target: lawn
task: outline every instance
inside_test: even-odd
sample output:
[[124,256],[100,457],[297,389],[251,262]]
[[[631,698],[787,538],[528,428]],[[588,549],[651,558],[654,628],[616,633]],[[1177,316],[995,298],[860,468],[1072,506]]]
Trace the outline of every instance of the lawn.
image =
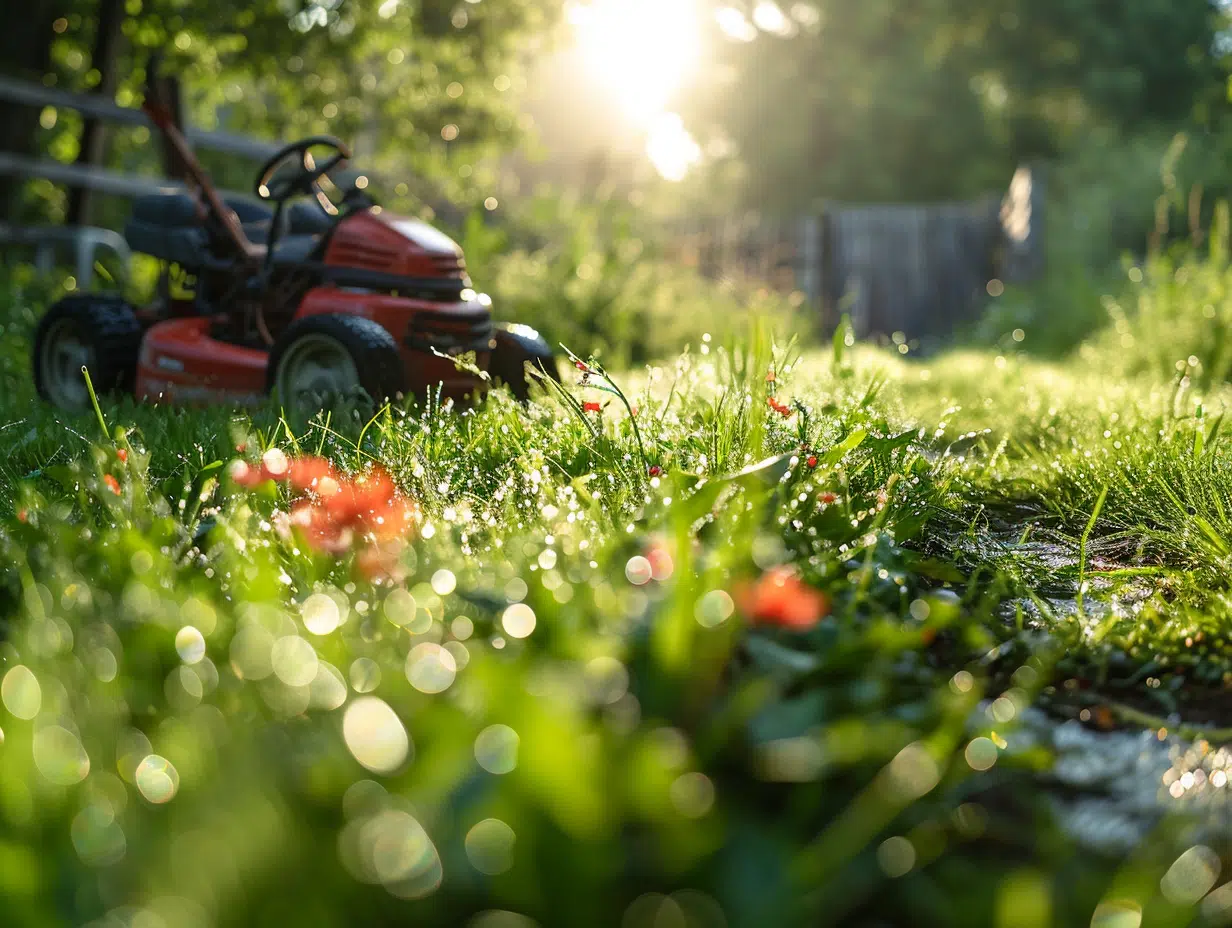
[[609,376],[585,357],[525,409],[500,394],[469,410],[426,405],[383,410],[374,418],[285,422],[274,409],[176,411],[102,399],[98,415],[66,420],[35,402],[26,379],[21,319],[3,332],[0,377],[0,894],[8,925],[527,925],[1182,925],[1232,914],[1232,890],[1218,889],[1229,727],[1232,471],[1221,426],[1227,387],[1198,388],[1195,374],[1118,376],[1107,354],[1081,354],[1062,365],[970,351],[917,362],[845,342],[801,351],[759,332],[731,345],[706,340],[665,364]]

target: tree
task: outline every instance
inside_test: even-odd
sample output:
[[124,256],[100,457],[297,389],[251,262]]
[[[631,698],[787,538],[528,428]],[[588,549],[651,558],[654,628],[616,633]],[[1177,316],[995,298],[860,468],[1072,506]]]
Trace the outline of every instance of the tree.
[[[559,12],[560,0],[504,0],[500,3],[455,3],[442,0],[213,0],[209,4],[174,0],[126,0],[116,59],[114,96],[125,106],[138,103],[149,52],[163,49],[171,54],[165,66],[183,76],[190,123],[276,139],[326,132],[356,141],[372,165],[392,174],[440,176],[447,161],[471,169],[454,171],[445,192],[465,196],[489,180],[480,168],[485,153],[509,145],[519,129],[513,95],[524,59],[534,50],[526,38],[546,31]],[[39,22],[23,27],[25,58],[10,55],[8,73],[73,89],[88,89],[102,77],[90,55],[99,15],[110,0],[33,0]],[[0,109],[0,128],[13,127],[3,135],[9,148],[27,154],[40,148],[71,159],[80,154],[75,122],[67,121],[40,135],[37,110]],[[112,144],[111,162],[131,168],[155,163],[142,133]],[[246,186],[252,168],[213,163],[209,166],[234,173]]]
[[965,197],[1002,186],[1020,159],[1056,155],[1082,130],[1099,124],[1126,127],[1214,119],[1221,113],[1224,71],[1214,48],[1221,15],[1213,0],[1144,0],[1132,3],[1089,0],[876,0],[815,0],[790,5],[750,0],[742,17],[727,2],[714,38],[716,65],[687,113],[699,135],[728,140],[740,170],[742,195],[753,204],[790,209],[812,198],[871,200]]

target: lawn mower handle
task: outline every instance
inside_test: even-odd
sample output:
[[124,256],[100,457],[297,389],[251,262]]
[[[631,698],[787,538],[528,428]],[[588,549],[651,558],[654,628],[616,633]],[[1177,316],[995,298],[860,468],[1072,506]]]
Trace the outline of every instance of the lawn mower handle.
[[208,175],[195,157],[191,147],[177,124],[172,104],[167,99],[158,79],[158,69],[163,53],[155,51],[151,54],[146,66],[146,89],[142,109],[162,134],[183,166],[191,184],[199,190],[208,208],[217,220],[246,263],[260,265],[260,256],[245,234],[235,213],[226,207]]

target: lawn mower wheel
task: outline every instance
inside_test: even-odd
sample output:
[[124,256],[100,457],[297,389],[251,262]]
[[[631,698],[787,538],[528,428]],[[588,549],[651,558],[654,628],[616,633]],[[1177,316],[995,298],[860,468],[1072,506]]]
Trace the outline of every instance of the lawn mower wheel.
[[72,412],[89,410],[91,402],[81,368],[87,368],[96,394],[132,391],[143,333],[143,329],[131,306],[120,297],[96,294],[74,294],[59,301],[46,312],[36,330],[33,343],[33,370],[35,385],[40,396],[57,407]]

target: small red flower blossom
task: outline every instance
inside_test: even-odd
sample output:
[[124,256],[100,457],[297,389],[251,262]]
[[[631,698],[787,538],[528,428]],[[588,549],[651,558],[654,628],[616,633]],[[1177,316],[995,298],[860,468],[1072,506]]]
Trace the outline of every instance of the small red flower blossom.
[[228,473],[232,481],[241,487],[252,488],[263,482],[264,478],[260,469],[251,467],[246,461],[236,460],[229,466]]
[[763,574],[755,584],[741,592],[739,599],[741,608],[753,624],[778,627],[801,632],[813,627],[830,611],[830,602],[826,595],[801,581],[793,568],[776,567]]
[[773,397],[768,397],[768,404],[774,411],[786,418],[792,416],[794,411],[789,405],[779,402]]
[[120,495],[121,491],[118,480],[112,474],[107,474],[102,478],[107,487],[116,495]]
[[838,498],[836,494],[832,492],[822,492],[818,497],[819,502],[829,505],[837,501]]
[[297,491],[318,490],[322,483],[329,478],[335,478],[335,486],[336,482],[334,470],[328,461],[315,457],[305,457],[292,460],[287,471],[287,479],[291,487]]
[[128,452],[126,448],[120,448],[116,451],[118,460],[122,463],[126,463],[128,459]]
[[652,465],[649,469],[649,475],[652,477],[657,477],[661,475],[662,471],[661,467],[657,465]]
[[271,448],[262,455],[261,464],[261,472],[264,479],[269,479],[280,481],[286,478],[291,464],[290,460],[282,450],[277,448]]
[[597,413],[601,412],[601,406],[598,402],[588,401],[583,404],[584,411]]
[[818,467],[818,459],[816,455],[810,455],[806,461],[807,466],[812,469]]

